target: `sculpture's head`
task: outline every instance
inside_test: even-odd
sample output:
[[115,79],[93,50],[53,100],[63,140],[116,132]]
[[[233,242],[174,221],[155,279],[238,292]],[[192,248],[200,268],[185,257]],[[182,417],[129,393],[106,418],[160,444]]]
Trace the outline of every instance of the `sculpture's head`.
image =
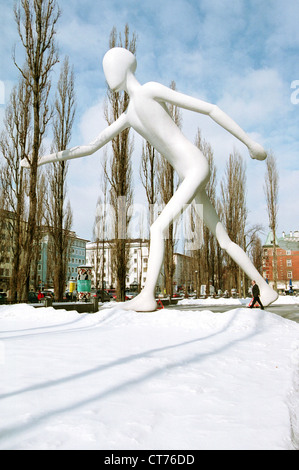
[[109,50],[105,55],[103,59],[103,67],[106,79],[111,90],[115,91],[119,91],[125,88],[127,74],[130,70],[133,74],[135,72],[137,65],[136,57],[132,53],[126,49],[118,47],[116,47]]

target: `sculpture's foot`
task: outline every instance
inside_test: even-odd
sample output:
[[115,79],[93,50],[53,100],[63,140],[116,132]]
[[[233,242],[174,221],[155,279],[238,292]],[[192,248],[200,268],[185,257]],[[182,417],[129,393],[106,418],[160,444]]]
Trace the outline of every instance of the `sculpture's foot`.
[[267,307],[278,299],[278,295],[266,282],[265,285],[261,286],[260,287],[261,294],[260,295],[261,301],[264,307]]
[[122,309],[127,310],[132,310],[138,312],[152,312],[156,310],[157,310],[157,303],[154,297],[150,295],[148,295],[142,292],[142,293],[137,296],[133,299],[131,300],[121,304]]

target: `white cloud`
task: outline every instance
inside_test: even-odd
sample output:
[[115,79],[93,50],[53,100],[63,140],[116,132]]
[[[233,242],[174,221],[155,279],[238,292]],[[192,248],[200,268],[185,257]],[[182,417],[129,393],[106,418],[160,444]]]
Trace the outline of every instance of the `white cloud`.
[[[77,233],[86,238],[92,238],[92,233],[95,215],[97,201],[100,194],[100,183],[102,171],[101,161],[102,157],[102,152],[101,150],[90,156],[81,158],[70,162],[68,181],[68,194],[71,201],[74,217],[73,228]],[[72,141],[74,145],[84,145],[94,140],[99,133],[107,126],[103,116],[103,103],[99,102],[87,110],[80,119],[79,130],[79,134],[73,137]]]
[[286,114],[286,89],[282,80],[277,70],[269,69],[260,69],[258,70],[252,70],[243,75],[234,76],[230,78],[225,85],[223,96],[217,104],[224,109],[225,109],[244,125],[252,127],[256,126],[257,128],[261,126],[265,127]]

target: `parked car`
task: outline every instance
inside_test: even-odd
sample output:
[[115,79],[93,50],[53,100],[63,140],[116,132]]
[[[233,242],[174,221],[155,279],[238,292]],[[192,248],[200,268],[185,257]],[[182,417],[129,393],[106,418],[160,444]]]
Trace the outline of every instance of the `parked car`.
[[3,292],[0,292],[0,304],[5,304],[7,301],[7,294]]
[[[111,299],[112,301],[112,299],[115,300],[117,299],[116,289],[107,289],[106,293],[107,292],[110,295]],[[128,296],[126,294],[125,299],[126,300],[130,300]]]
[[73,291],[73,292],[66,291],[64,294],[63,299],[69,302],[73,302],[76,301],[77,297],[77,291]]
[[182,298],[184,297],[184,293],[180,292],[175,292],[177,293],[173,293],[172,298]]
[[[112,298],[108,293],[106,290],[102,291],[101,289],[97,290],[96,289],[92,289],[91,291],[91,295],[92,297],[96,297],[101,301],[105,302],[109,302],[113,299]],[[102,298],[102,294],[103,296],[103,301]]]
[[44,298],[50,298],[54,299],[54,293],[51,291],[42,291],[42,293],[44,296]]
[[112,298],[116,293],[116,289],[106,289],[106,291]]
[[28,294],[28,302],[31,303],[36,303],[40,302],[38,300],[38,294],[36,292],[30,291]]
[[130,300],[138,295],[138,292],[126,292],[126,298],[130,299]]
[[[117,295],[115,292],[113,295],[112,293],[113,300],[117,300]],[[125,297],[125,301],[130,300],[130,299],[126,294]]]

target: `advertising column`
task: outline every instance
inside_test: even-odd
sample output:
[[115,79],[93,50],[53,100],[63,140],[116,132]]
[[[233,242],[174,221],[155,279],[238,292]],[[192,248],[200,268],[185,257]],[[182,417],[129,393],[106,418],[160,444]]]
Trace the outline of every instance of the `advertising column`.
[[90,301],[91,295],[91,287],[92,271],[92,267],[90,266],[80,266],[77,268],[78,270],[77,291],[78,295],[78,300],[81,301],[86,301],[84,302]]

